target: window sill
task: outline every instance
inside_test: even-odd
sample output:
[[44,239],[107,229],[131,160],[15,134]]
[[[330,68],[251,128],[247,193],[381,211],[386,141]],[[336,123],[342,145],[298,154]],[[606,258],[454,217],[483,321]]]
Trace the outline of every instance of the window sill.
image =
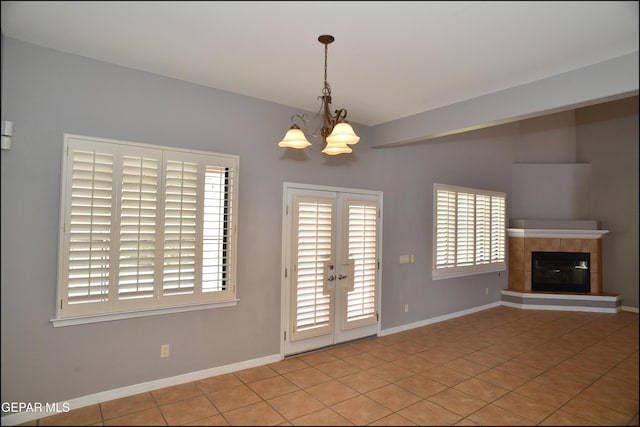
[[465,270],[461,270],[445,272],[440,272],[432,271],[432,280],[438,280],[445,279],[468,276],[489,273],[506,271],[506,265],[500,264],[492,267],[476,268]]
[[164,308],[130,312],[115,313],[111,313],[94,315],[77,317],[60,319],[52,319],[50,320],[54,327],[61,327],[84,324],[110,321],[167,314],[208,309],[236,306],[239,300],[234,300],[185,306]]

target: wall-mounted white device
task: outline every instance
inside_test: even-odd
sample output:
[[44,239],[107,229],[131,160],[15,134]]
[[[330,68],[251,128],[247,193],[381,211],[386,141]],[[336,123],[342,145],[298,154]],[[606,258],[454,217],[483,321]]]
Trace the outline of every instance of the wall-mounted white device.
[[0,148],[3,150],[10,150],[11,146],[13,130],[13,123],[10,121],[4,121],[3,119],[1,126],[1,137]]

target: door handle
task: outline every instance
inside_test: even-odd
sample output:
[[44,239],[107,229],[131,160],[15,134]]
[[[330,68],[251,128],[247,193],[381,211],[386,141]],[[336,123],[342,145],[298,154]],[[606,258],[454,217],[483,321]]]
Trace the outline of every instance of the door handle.
[[336,275],[330,273],[334,273],[335,269],[335,265],[331,261],[327,261],[324,265],[324,278],[322,287],[323,287],[322,293],[325,295],[329,295],[334,287],[335,286],[331,283],[336,279]]
[[340,280],[344,279],[348,277],[349,276],[340,274],[338,277],[339,281]]

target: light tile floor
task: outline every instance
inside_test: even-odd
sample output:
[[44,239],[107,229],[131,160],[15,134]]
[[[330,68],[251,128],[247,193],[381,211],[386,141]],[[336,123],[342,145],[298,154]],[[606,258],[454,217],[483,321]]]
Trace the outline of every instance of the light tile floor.
[[638,425],[639,390],[638,314],[627,312],[613,314],[530,310],[497,307],[446,321],[390,335],[358,341],[286,359],[279,362],[93,405],[27,423],[31,425],[438,425]]

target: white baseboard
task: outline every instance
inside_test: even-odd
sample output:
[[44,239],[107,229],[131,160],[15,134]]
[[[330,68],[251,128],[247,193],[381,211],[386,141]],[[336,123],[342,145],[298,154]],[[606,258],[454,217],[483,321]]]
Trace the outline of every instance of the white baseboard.
[[[496,307],[501,306],[523,309],[537,309],[542,310],[546,309],[553,310],[576,311],[576,310],[583,311],[606,312],[614,313],[619,311],[615,309],[589,308],[579,308],[568,306],[550,306],[546,307],[541,305],[526,307],[521,304],[517,304],[504,301],[500,301],[449,314],[428,319],[421,321],[382,330],[381,329],[380,336],[388,335],[436,323],[477,312]],[[619,310],[639,313],[639,309],[633,307],[621,306]]]
[[500,306],[503,304],[499,301],[493,303],[464,310],[420,321],[387,329],[381,331],[380,335],[382,336],[405,331],[435,323],[441,322],[480,311]]
[[214,376],[233,372],[277,362],[281,360],[280,354],[276,354],[268,356],[227,365],[203,370],[133,385],[97,393],[49,405],[42,404],[43,408],[39,411],[31,411],[14,413],[2,416],[0,420],[2,426],[14,426],[58,413],[60,412],[45,411],[44,407],[66,408],[72,410],[84,407],[163,388],[199,380]]

